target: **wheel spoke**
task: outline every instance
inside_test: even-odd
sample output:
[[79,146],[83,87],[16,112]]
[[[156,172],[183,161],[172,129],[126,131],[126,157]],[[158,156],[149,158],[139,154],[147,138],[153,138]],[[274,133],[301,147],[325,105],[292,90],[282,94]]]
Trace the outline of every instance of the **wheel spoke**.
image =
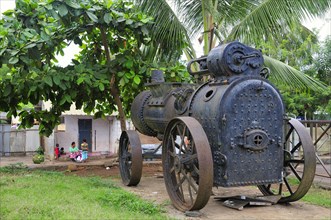
[[183,184],[186,178],[184,175],[180,180],[180,175],[178,172],[177,176],[179,180],[175,188],[176,191],[180,189],[178,188],[182,188],[182,184]]
[[[192,190],[190,184],[188,184],[188,189],[191,202],[191,205],[193,203],[194,199],[193,200]],[[189,173],[189,181],[193,180],[192,179],[191,173]]]
[[176,153],[175,153],[172,151],[168,150],[169,155],[172,157],[176,157]]
[[195,166],[197,165],[193,164],[193,168],[194,170],[197,174],[198,176],[199,174],[199,169]]
[[292,125],[291,127],[287,134],[285,138],[285,144],[288,140],[288,138],[289,138],[291,134],[294,129],[294,128]]
[[299,143],[297,143],[295,147],[291,150],[291,154],[292,154],[302,145],[300,141]]
[[183,202],[185,202],[185,199],[183,189],[182,184],[185,180],[185,176],[183,176],[182,180],[180,177],[180,173],[178,173],[176,174],[177,178],[177,182],[178,180],[179,182],[175,188],[175,191],[179,192]]
[[179,127],[181,125],[177,125],[176,127],[177,129],[177,133],[181,140],[180,139],[179,150],[179,155],[181,155],[182,151],[182,147],[184,140],[183,141],[183,136],[181,136],[181,132],[182,133]]
[[182,157],[180,162],[182,163],[180,164],[184,164],[191,165],[193,160],[196,159],[197,159],[197,154],[193,154],[195,155],[186,155]]
[[291,195],[293,194],[293,192],[286,178],[285,177],[283,178],[286,186]]
[[194,181],[193,183],[192,179],[190,179],[187,175],[184,170],[181,170],[181,172],[183,175],[184,176],[185,176],[189,184],[197,194],[198,191],[197,186],[196,188]]
[[278,195],[281,195],[282,191],[283,184],[281,183],[279,184]]
[[304,159],[303,158],[301,159],[291,159],[286,162],[290,163],[303,164],[304,164]]
[[181,147],[181,150],[183,145],[183,149],[184,151],[182,152],[187,152],[187,147],[185,143],[185,136],[187,138],[189,137],[185,135],[186,133],[187,126],[185,125],[183,129],[182,136],[181,135],[182,140]]
[[290,168],[297,178],[298,179],[300,180],[300,183],[302,179],[301,178],[295,169],[292,165],[293,164],[289,164],[289,166]]

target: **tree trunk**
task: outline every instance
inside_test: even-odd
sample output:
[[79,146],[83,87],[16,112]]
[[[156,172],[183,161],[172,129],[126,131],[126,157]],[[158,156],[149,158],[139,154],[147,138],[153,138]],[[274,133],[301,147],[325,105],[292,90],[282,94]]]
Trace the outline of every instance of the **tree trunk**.
[[[123,131],[127,130],[126,127],[126,119],[122,103],[120,99],[120,96],[118,88],[115,82],[115,74],[113,73],[111,77],[110,84],[110,90],[111,94],[113,97],[118,108],[119,118],[120,118],[121,130]],[[103,28],[101,27],[100,29],[102,38],[102,42],[105,49],[105,53],[107,61],[107,62],[109,65],[111,61],[109,47],[106,34]]]
[[120,99],[119,92],[117,87],[118,86],[114,84],[111,88],[111,93],[115,100],[115,104],[117,105],[118,109],[119,116],[121,128],[122,132],[123,131],[127,130],[126,125],[126,119],[122,103]]

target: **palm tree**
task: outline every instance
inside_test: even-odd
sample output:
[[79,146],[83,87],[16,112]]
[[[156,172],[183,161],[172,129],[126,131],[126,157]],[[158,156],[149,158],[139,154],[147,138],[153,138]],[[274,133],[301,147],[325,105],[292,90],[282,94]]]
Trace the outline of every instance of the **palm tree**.
[[[152,38],[156,39],[153,50],[160,54],[165,54],[172,50],[180,48],[186,43],[186,47],[185,54],[190,58],[196,57],[192,43],[192,39],[202,34],[200,39],[204,44],[204,54],[207,54],[210,49],[215,45],[216,39],[212,36],[216,35],[219,42],[227,42],[235,40],[239,40],[245,44],[253,45],[262,40],[267,41],[278,41],[281,35],[287,32],[292,31],[294,26],[301,25],[301,20],[318,16],[326,12],[331,6],[331,1],[327,0],[320,0],[316,1],[308,0],[199,0],[131,0],[136,4],[146,13],[154,17],[155,21],[153,28]],[[324,85],[295,69],[283,63],[269,57],[265,57],[265,65],[269,67],[272,71],[273,78],[276,82],[280,82],[288,86],[299,88],[309,88],[315,90],[325,89]]]

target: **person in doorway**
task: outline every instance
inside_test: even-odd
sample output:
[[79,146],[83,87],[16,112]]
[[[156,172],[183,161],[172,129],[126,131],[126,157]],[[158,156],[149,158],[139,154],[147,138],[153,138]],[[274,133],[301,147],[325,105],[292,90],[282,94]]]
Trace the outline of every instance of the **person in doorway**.
[[83,139],[83,141],[81,145],[82,153],[82,159],[84,163],[87,159],[88,157],[88,144],[86,140],[87,139]]

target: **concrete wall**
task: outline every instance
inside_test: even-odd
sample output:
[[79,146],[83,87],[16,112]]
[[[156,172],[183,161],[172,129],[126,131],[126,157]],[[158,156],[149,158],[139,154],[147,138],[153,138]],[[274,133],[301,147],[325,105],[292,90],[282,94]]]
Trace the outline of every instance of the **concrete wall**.
[[26,135],[25,150],[28,152],[32,152],[36,150],[40,145],[40,141],[39,130],[39,125],[34,125],[32,128],[28,129],[26,129]]
[[8,124],[0,124],[0,155],[7,155],[10,150],[10,125]]
[[78,141],[78,116],[65,116],[65,131],[56,131],[55,136],[55,142],[59,144],[61,149],[62,146],[66,152],[68,152],[70,146],[73,141],[77,143]]
[[5,156],[16,155],[23,155],[31,153],[31,154],[35,152],[40,145],[40,140],[39,136],[38,125],[35,126],[29,129],[22,130],[14,129],[9,126],[6,132],[7,134],[10,138],[6,140],[3,147],[4,149],[4,154]]
[[10,153],[17,153],[15,154],[26,152],[25,148],[26,140],[26,132],[23,130],[12,130],[10,136]]

